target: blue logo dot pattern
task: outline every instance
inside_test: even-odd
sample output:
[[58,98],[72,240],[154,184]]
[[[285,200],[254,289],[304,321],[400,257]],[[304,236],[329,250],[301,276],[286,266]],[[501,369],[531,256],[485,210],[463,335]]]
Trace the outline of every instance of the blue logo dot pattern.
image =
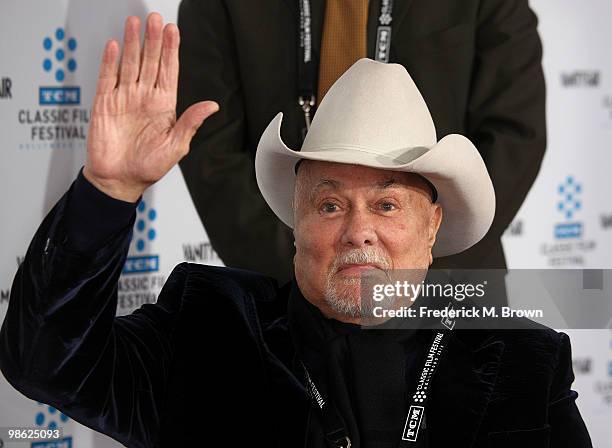
[[157,213],[155,209],[147,206],[149,205],[142,199],[137,208],[137,216],[134,228],[134,234],[136,251],[141,252],[145,251],[147,244],[153,242],[157,236],[156,231],[153,225],[157,217]]
[[68,416],[60,412],[53,407],[39,402],[38,405],[40,408],[36,414],[34,420],[36,426],[41,427],[52,430],[58,428],[69,420]]
[[53,38],[49,36],[44,37],[43,42],[43,48],[45,52],[42,65],[45,72],[53,73],[56,81],[60,83],[64,81],[68,72],[72,73],[76,71],[77,63],[74,54],[77,48],[77,40],[73,37],[66,39],[66,34],[64,29],[60,27],[56,29]]
[[557,207],[558,211],[564,214],[565,218],[569,220],[573,218],[575,212],[581,209],[582,204],[578,196],[582,191],[582,187],[580,183],[576,182],[572,176],[567,176],[564,182],[558,186],[558,193],[560,197]]

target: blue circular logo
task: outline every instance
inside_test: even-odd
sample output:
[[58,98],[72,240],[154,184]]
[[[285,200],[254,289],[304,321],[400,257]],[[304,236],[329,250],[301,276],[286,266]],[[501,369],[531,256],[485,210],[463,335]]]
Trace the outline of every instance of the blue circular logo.
[[566,219],[572,219],[574,213],[581,209],[581,201],[575,197],[582,191],[581,184],[576,182],[572,176],[567,176],[566,181],[558,186],[558,193],[561,197],[561,199],[557,204],[557,209],[565,215]]
[[59,423],[65,423],[69,420],[68,416],[60,412],[56,408],[44,404],[39,402],[38,405],[43,408],[37,412],[34,419],[35,425],[41,427],[45,427],[51,430],[59,428]]
[[152,242],[156,237],[156,230],[152,226],[153,221],[155,221],[157,217],[157,213],[155,209],[148,206],[145,200],[141,200],[137,208],[137,217],[134,228],[135,246],[138,252],[142,252],[146,249],[147,241]]
[[64,29],[60,27],[56,29],[53,38],[47,35],[43,39],[43,49],[50,54],[46,54],[43,60],[43,70],[46,72],[53,72],[56,82],[62,82],[65,80],[67,71],[72,73],[76,71],[77,63],[73,55],[77,47],[77,40],[73,37],[66,39],[66,34]]

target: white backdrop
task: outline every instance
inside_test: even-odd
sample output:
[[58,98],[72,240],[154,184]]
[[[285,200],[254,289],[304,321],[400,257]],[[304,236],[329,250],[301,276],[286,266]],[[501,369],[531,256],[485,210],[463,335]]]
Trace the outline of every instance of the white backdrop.
[[[85,141],[98,64],[103,45],[109,37],[120,38],[126,15],[146,16],[149,11],[158,10],[167,21],[176,21],[178,0],[118,0],[102,2],[95,0],[3,0],[0,9],[0,127],[2,146],[0,153],[0,223],[0,321],[4,317],[14,273],[39,222],[70,184],[85,160]],[[612,41],[608,18],[612,16],[612,4],[606,0],[590,0],[586,2],[534,0],[532,6],[540,18],[540,31],[544,44],[544,67],[547,80],[549,145],[541,173],[522,208],[503,239],[509,268],[610,268],[608,258],[612,240],[612,206],[607,197],[612,191],[607,171],[612,161],[609,144],[612,131],[612,62],[607,44]],[[160,182],[146,193],[139,213],[130,258],[127,268],[133,271],[122,276],[118,314],[127,314],[146,301],[154,301],[167,275],[178,262],[185,260],[221,265],[210,246],[177,166]],[[573,387],[580,393],[578,403],[597,448],[609,447],[612,430],[612,330],[574,330],[568,332],[572,339],[576,380]],[[0,427],[13,426],[44,427],[63,425],[66,440],[63,445],[81,448],[119,446],[111,440],[85,428],[48,406],[25,399],[0,377]],[[64,111],[58,122],[45,121],[51,111]],[[136,260],[145,260],[143,270]]]

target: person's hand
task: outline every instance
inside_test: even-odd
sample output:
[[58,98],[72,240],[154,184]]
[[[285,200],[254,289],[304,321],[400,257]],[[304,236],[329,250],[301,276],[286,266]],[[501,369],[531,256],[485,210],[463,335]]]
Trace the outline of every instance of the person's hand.
[[128,17],[125,24],[123,52],[119,66],[119,46],[116,40],[109,40],[105,47],[100,67],[87,142],[87,161],[82,174],[96,187],[111,197],[130,202],[136,202],[146,188],[160,179],[183,157],[188,153],[190,140],[205,119],[218,110],[218,104],[213,101],[205,101],[194,104],[185,111],[177,121],[175,113],[179,65],[178,59],[179,31],[175,24],[167,24],[164,28],[162,17],[156,13],[151,13],[147,19],[142,56],[140,46],[140,21],[138,17]]

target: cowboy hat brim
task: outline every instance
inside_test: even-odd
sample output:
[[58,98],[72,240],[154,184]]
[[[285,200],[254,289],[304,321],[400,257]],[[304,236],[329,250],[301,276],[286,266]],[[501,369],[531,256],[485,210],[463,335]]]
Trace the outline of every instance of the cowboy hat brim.
[[255,166],[257,183],[264,198],[277,217],[289,227],[293,229],[293,199],[296,175],[294,169],[297,162],[302,159],[361,165],[381,169],[416,173],[424,177],[435,186],[443,212],[443,217],[432,252],[435,258],[459,253],[474,245],[486,234],[492,223],[495,211],[495,195],[492,183],[480,154],[470,140],[458,134],[447,135],[431,148],[422,147],[401,149],[393,152],[393,157],[376,153],[366,149],[353,146],[328,148],[324,150],[294,151],[287,147],[282,140],[280,132],[282,120],[282,111],[274,117],[263,133],[256,152]]

